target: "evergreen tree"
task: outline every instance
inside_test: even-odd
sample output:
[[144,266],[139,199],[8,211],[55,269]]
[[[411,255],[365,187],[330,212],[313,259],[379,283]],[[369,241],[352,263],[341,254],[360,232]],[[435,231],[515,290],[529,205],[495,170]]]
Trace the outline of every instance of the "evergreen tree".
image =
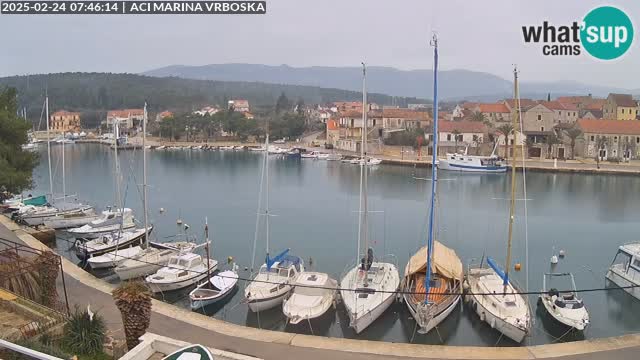
[[276,113],[280,113],[284,111],[288,111],[290,107],[290,103],[289,100],[284,93],[283,91],[280,96],[278,98],[276,104]]
[[32,187],[32,172],[38,161],[37,155],[31,152],[24,150],[20,147],[28,141],[27,132],[32,126],[23,119],[17,116],[17,96],[15,88],[6,88],[0,92],[0,191],[7,191],[13,193],[18,193]]

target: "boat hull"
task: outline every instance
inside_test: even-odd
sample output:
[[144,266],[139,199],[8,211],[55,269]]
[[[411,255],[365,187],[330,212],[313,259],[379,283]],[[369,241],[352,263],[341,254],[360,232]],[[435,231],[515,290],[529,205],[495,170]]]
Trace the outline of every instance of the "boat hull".
[[569,319],[571,318],[561,316],[554,311],[552,301],[544,297],[540,297],[540,301],[543,305],[548,315],[561,324],[579,331],[583,331],[589,323],[581,320],[583,319]]
[[[80,244],[76,244],[76,255],[80,260],[85,260],[91,257],[105,254],[114,251],[119,248],[121,249],[139,245],[143,242],[145,236],[143,231],[141,234],[128,240],[123,242],[119,242],[110,246],[98,249],[91,250]],[[148,231],[148,233],[151,233],[152,229],[151,227]]]
[[99,216],[92,215],[88,216],[66,219],[57,219],[55,218],[43,221],[43,224],[47,227],[54,229],[62,229],[78,227],[85,225],[91,222],[99,219]]
[[465,172],[484,173],[504,173],[508,170],[506,166],[482,166],[464,165],[460,164],[452,163],[447,160],[439,160],[437,164],[438,169],[442,170],[453,171]]
[[248,301],[248,305],[251,311],[258,312],[268,310],[280,305],[283,303],[284,299],[288,293],[288,291],[277,295],[273,297],[260,299],[253,299]]
[[350,323],[350,327],[358,334],[365,330],[372,323],[384,313],[393,303],[395,299],[395,294],[387,294],[388,296],[385,300],[375,307],[368,312],[363,314],[360,314],[356,317],[354,313],[349,312]]
[[[168,292],[177,290],[185,288],[190,286],[196,284],[202,280],[207,277],[208,274],[205,270],[205,272],[197,274],[191,277],[177,281],[162,281],[164,282],[156,281],[146,281],[150,289],[153,293]],[[210,266],[210,272],[214,272],[217,268],[217,262]]]
[[439,325],[442,321],[448,317],[458,305],[460,301],[461,297],[456,295],[456,299],[451,304],[438,314],[432,318],[426,324],[421,322],[420,317],[415,308],[411,305],[411,301],[408,294],[404,294],[403,297],[409,311],[418,324],[420,328],[419,333],[425,334],[429,332],[434,328]]
[[[120,231],[120,226],[107,226],[103,227],[97,227],[87,231],[69,231],[70,229],[67,230],[66,233],[76,238],[90,239],[94,239],[104,235],[119,231]],[[132,222],[133,223],[123,225],[122,229],[123,231],[130,230],[136,227],[136,224]]]
[[219,293],[217,296],[208,298],[203,298],[199,300],[190,300],[190,306],[191,310],[196,310],[216,303],[221,301],[225,299],[232,293],[235,288],[235,286],[228,289],[224,292]]
[[[627,276],[618,272],[613,269],[609,269],[606,275],[606,279],[607,279],[619,287],[623,288],[623,290],[635,298],[640,300],[640,287],[636,286],[640,284],[630,281]],[[636,287],[630,287],[635,285]]]

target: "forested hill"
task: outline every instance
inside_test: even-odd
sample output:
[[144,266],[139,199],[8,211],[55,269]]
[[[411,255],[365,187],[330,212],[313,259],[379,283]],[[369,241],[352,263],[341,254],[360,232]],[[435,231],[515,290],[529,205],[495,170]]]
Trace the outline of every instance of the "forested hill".
[[[45,89],[49,95],[51,112],[61,109],[83,112],[83,127],[96,127],[104,117],[106,110],[124,108],[141,108],[146,100],[151,112],[166,110],[177,112],[196,110],[205,105],[221,105],[229,99],[237,98],[248,99],[253,109],[270,107],[274,105],[279,95],[284,92],[287,97],[295,101],[300,98],[307,104],[347,100],[360,100],[362,95],[358,92],[318,87],[248,82],[197,80],[168,77],[162,78],[129,74],[95,73],[58,73],[0,78],[0,87],[8,86],[17,88],[20,107],[26,107],[29,120],[37,123],[43,106]],[[408,103],[425,102],[414,98],[393,97],[380,94],[369,94],[369,100],[381,104],[393,104],[404,106]]]

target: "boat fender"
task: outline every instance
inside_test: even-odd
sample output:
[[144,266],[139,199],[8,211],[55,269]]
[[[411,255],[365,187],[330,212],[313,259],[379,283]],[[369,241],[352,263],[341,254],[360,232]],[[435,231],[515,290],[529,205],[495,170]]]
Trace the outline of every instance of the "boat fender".
[[[485,312],[481,312],[480,315],[481,322],[482,321],[486,321],[486,316]],[[492,323],[492,327],[493,329],[493,325]]]
[[492,328],[495,328],[496,323],[495,318],[493,318],[490,324]]

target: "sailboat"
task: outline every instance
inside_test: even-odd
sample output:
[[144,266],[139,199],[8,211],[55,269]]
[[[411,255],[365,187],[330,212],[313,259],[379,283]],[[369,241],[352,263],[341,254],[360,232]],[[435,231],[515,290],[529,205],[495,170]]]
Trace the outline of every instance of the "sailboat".
[[269,180],[269,167],[268,156],[270,151],[269,142],[269,135],[267,130],[265,142],[265,147],[258,205],[260,211],[262,196],[261,197],[263,187],[262,180],[266,178],[266,185],[265,208],[264,214],[259,213],[256,222],[256,237],[254,240],[254,256],[255,254],[255,242],[257,238],[261,215],[265,215],[266,229],[266,257],[265,262],[260,268],[258,273],[248,285],[245,289],[244,295],[250,309],[255,312],[267,310],[280,305],[292,288],[292,284],[300,272],[304,271],[304,265],[303,261],[300,257],[288,254],[291,249],[286,249],[276,256],[270,259],[269,226]]
[[[420,333],[427,333],[445,319],[455,308],[459,304],[463,271],[462,262],[453,250],[446,247],[435,239],[436,235],[435,217],[438,176],[438,167],[434,165],[432,169],[431,195],[429,216],[428,241],[426,246],[421,248],[408,262],[405,271],[402,287],[404,300],[410,312],[415,319],[419,328]],[[438,84],[438,41],[435,34],[432,41],[434,48],[434,94],[433,119],[438,119]],[[436,164],[438,149],[438,123],[434,120],[433,129],[433,164]]]
[[[132,256],[117,264],[115,272],[122,281],[145,276],[154,273],[164,266],[168,264],[171,258],[182,252],[188,252],[194,248],[196,244],[189,242],[177,242],[169,245],[159,246],[153,246],[154,244],[149,241],[148,234],[145,234],[143,241],[144,249]],[[146,142],[147,105],[145,102],[143,117],[143,137],[142,141],[143,161],[143,201],[144,223],[145,228],[148,227],[148,210],[147,187]]]
[[[66,188],[64,143],[62,149],[62,180],[63,194],[62,201],[54,201],[58,199],[53,199],[53,182],[51,154],[51,144],[49,120],[49,99],[47,95],[45,99],[47,134],[47,148],[50,192],[53,205],[48,204],[43,206],[33,205],[28,205],[20,209],[17,215],[20,220],[26,224],[32,226],[43,225],[45,221],[56,220],[64,220],[63,216],[68,215],[73,215],[71,221],[77,224],[86,215],[87,223],[94,220],[95,212],[92,206],[67,201]],[[48,225],[65,227],[65,220],[59,222],[51,223]]]
[[[196,284],[206,277],[212,272],[216,270],[218,265],[217,261],[209,258],[209,248],[210,242],[207,235],[204,243],[196,246],[190,250],[182,252],[170,257],[168,264],[145,278],[145,282],[149,285],[150,290],[154,293],[171,291],[181,289]],[[206,252],[206,259],[200,255],[195,253],[195,250],[204,247]],[[205,233],[208,234],[208,225],[205,225]]]
[[[368,214],[367,175],[369,166],[360,166],[360,205],[357,258],[360,258],[360,246],[363,242],[365,254],[360,263],[347,272],[340,282],[340,292],[350,320],[349,326],[359,333],[365,329],[387,309],[393,303],[400,282],[398,270],[395,264],[374,259],[373,248],[369,248],[368,227]],[[366,78],[366,66],[363,62],[363,94],[362,135],[361,157],[367,165],[367,121]]]
[[[489,267],[484,267],[482,262],[478,268],[469,267],[464,286],[468,293],[465,300],[470,303],[472,310],[477,313],[481,320],[487,323],[492,327],[519,344],[530,331],[531,323],[531,317],[527,299],[509,277],[509,272],[511,264],[511,252],[515,211],[516,175],[515,159],[516,149],[516,141],[512,145],[514,162],[511,167],[511,194],[506,261],[504,270],[489,256],[486,261]],[[520,104],[517,69],[514,68],[514,91],[518,109],[513,119],[513,129],[517,128],[520,116]]]
[[108,209],[102,212],[100,216],[95,220],[82,226],[64,230],[69,234],[77,238],[88,239],[93,239],[103,235],[121,230],[129,230],[136,227],[135,221],[132,210],[128,208],[123,208],[119,209]]

